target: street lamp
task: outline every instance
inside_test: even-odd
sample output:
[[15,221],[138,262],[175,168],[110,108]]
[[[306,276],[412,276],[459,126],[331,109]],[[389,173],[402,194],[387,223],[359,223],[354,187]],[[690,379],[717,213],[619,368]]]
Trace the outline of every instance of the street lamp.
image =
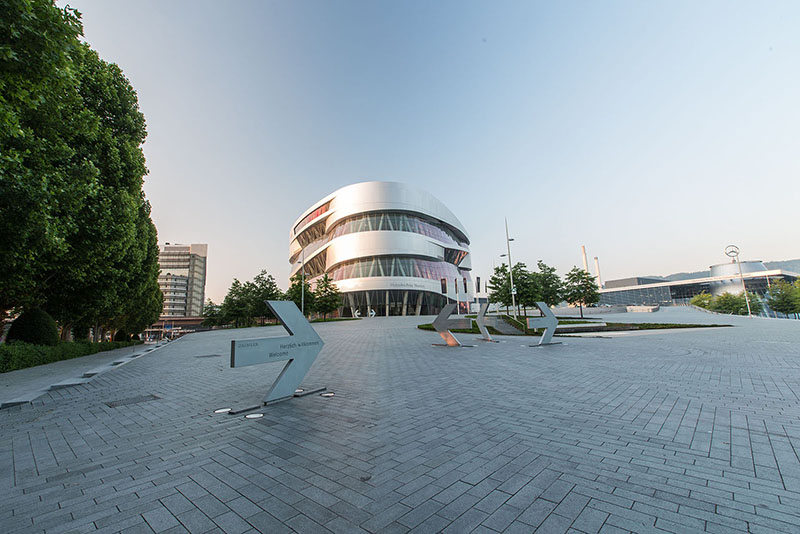
[[[514,240],[513,238],[509,238],[508,229],[507,218],[504,218],[505,222],[505,226],[507,247],[507,251],[509,270],[511,288],[512,306],[514,313],[514,318],[518,320],[515,300],[516,290],[513,279],[513,266],[510,249],[510,242]],[[505,255],[500,256],[504,257]]]
[[305,259],[304,254],[305,250],[303,247],[301,250],[301,308],[301,312],[305,318],[304,307],[304,300],[305,278]]
[[740,280],[743,288],[745,298],[749,317],[752,317],[750,302],[744,280],[740,262],[739,261],[739,248],[735,245],[728,245],[725,249],[725,253],[728,257],[735,258],[738,268],[740,276]]

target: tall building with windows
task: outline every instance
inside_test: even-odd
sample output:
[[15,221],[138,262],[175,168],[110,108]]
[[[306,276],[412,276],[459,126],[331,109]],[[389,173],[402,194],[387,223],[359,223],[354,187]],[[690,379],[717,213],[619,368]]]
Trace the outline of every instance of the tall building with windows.
[[475,294],[471,278],[471,258],[467,233],[463,226],[447,207],[427,192],[403,183],[393,182],[363,182],[344,187],[313,204],[295,222],[290,231],[289,259],[292,277],[305,266],[306,277],[313,283],[326,272],[344,295],[341,316],[363,316],[414,315],[437,314],[447,302],[458,302],[461,310],[466,311]]
[[207,250],[208,244],[193,244],[187,245],[166,243],[161,249],[159,255],[160,272],[159,277],[159,285],[164,296],[164,305],[162,317],[197,317],[202,315],[205,293]]

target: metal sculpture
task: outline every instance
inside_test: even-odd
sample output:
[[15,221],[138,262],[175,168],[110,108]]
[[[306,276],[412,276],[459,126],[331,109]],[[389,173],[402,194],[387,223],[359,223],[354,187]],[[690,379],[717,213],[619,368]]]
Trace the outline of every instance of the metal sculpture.
[[[457,306],[457,303],[448,303],[441,311],[432,324],[434,328],[439,334],[445,342],[447,346],[453,347],[470,346],[468,345],[462,345],[449,329],[450,327],[459,328],[471,328],[471,319],[455,321],[448,319]],[[441,344],[433,344],[437,346],[446,346]]]
[[264,301],[289,334],[289,336],[236,340],[231,340],[231,367],[241,367],[279,361],[287,361],[282,371],[270,388],[263,401],[265,405],[284,400],[292,397],[322,348],[325,344],[294,303],[289,301]]
[[482,337],[477,339],[489,342],[498,342],[492,339],[491,335],[489,333],[485,323],[485,315],[488,309],[489,303],[485,302],[481,304],[476,320],[477,325]]
[[554,334],[558,324],[558,320],[547,305],[543,302],[536,302],[536,305],[544,316],[540,317],[527,318],[527,327],[530,329],[544,328],[545,329],[538,344],[532,346],[539,346],[553,344],[557,344],[551,342],[553,335]]

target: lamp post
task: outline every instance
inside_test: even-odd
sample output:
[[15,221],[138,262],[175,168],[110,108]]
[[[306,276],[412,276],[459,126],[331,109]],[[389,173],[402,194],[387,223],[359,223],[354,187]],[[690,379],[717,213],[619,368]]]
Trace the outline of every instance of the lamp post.
[[738,268],[740,276],[740,280],[743,288],[745,298],[749,317],[752,317],[751,308],[749,298],[745,284],[742,271],[741,266],[739,259],[739,248],[735,245],[728,245],[725,249],[725,253],[728,257],[735,258]]
[[[513,238],[509,238],[508,229],[507,218],[504,218],[505,222],[506,239],[509,270],[511,288],[512,306],[514,314],[514,318],[518,320],[515,299],[516,290],[513,279],[513,264],[511,256],[510,247],[510,242],[513,241]],[[500,256],[504,257],[505,255]]]

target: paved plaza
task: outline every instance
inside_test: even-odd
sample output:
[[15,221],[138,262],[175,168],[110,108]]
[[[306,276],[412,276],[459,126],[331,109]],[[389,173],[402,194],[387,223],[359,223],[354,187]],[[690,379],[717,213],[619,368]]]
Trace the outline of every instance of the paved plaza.
[[[302,385],[306,388],[326,386],[336,396],[311,395],[261,409],[262,419],[212,413],[217,409],[258,405],[283,364],[229,368],[230,340],[284,334],[280,327],[220,331],[190,335],[74,386],[48,391],[29,403],[0,410],[0,533],[300,532],[369,533],[410,532],[575,532],[800,532],[800,321],[728,318],[681,308],[650,314],[618,314],[605,319],[618,322],[637,321],[727,323],[735,327],[627,334],[608,338],[562,337],[563,345],[529,348],[536,339],[500,335],[498,344],[475,341],[475,335],[457,335],[473,348],[434,348],[438,335],[414,327],[432,318],[380,318],[314,325],[326,344]],[[25,374],[0,376],[19,390]]]

